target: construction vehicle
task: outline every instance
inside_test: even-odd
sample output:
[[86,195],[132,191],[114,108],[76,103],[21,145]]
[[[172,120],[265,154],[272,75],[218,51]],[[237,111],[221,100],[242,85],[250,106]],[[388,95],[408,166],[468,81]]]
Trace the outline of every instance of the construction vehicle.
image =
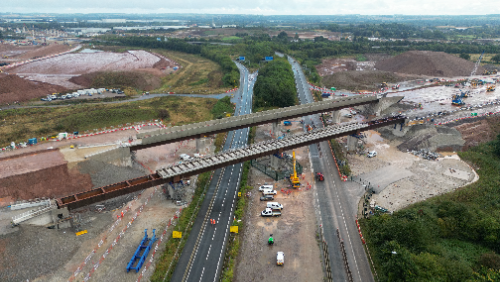
[[308,132],[312,130],[313,129],[310,125],[306,125],[307,130]]
[[284,121],[283,124],[285,126],[289,126],[293,123],[291,122],[301,122],[299,123],[303,124],[303,120],[299,120],[301,121]]
[[277,252],[277,265],[281,266],[284,265],[284,252]]
[[380,88],[384,88],[388,87],[387,83],[386,82],[382,82],[380,85]]
[[496,69],[491,71],[485,70],[483,73],[483,75],[493,75],[498,73],[498,70]]
[[497,86],[493,85],[488,85],[486,90],[487,92],[491,92],[495,91],[495,87]]
[[291,181],[293,189],[294,188],[299,188],[300,186],[300,180],[298,176],[297,177],[296,164],[296,159],[295,152],[294,150],[292,154],[293,166],[293,173],[290,177],[290,181]]
[[458,95],[454,95],[452,99],[452,105],[461,106],[466,104],[462,101],[462,100],[460,96],[461,95],[456,94]]
[[272,238],[273,234],[270,234],[270,238],[268,239],[268,243],[269,245],[273,245],[274,244],[274,240],[273,236]]
[[400,88],[400,84],[395,84],[397,85],[393,85],[392,88],[394,90],[398,90]]
[[316,180],[319,181],[324,181],[324,177],[323,174],[318,172],[316,175]]
[[265,210],[261,212],[261,216],[266,217],[272,217],[270,216],[276,217],[281,216],[281,212],[279,211],[275,211],[270,208],[266,208]]
[[465,83],[464,85],[467,87],[470,87],[471,85],[472,79],[473,81],[472,76],[475,75],[476,72],[479,66],[484,54],[484,50],[478,59],[478,60],[475,64],[475,65],[468,79]]
[[460,89],[460,98],[468,98],[470,95],[470,90],[464,90]]

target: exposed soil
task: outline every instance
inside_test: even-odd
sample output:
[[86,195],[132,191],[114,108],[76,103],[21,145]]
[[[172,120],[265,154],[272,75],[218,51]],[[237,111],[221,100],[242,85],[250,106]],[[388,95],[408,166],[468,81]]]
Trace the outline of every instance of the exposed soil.
[[131,51],[123,53],[100,52],[94,53],[83,53],[69,54],[49,59],[28,64],[13,69],[9,72],[18,73],[68,74],[72,74],[76,75],[81,74],[99,71],[132,70],[151,67],[161,59],[150,53],[141,50],[135,51]]
[[120,88],[131,87],[148,91],[161,87],[161,79],[154,75],[142,72],[122,71],[117,71],[115,72],[96,72],[85,74],[69,79],[70,82],[80,85],[86,88],[92,87],[97,88],[101,87],[116,88]]
[[[378,70],[411,74],[445,77],[461,76],[470,75],[470,73],[474,67],[474,62],[466,60],[460,58],[443,52],[421,51],[409,51],[389,59],[378,61],[374,67]],[[484,68],[480,66],[477,71],[477,73],[483,73]]]
[[404,80],[410,78],[405,78],[397,75],[393,73],[385,71],[373,71],[345,71],[337,72],[331,75],[327,75],[323,77],[322,82],[327,88],[334,87],[338,89],[344,89],[356,91],[363,90],[380,90],[379,84],[382,82],[392,83]]
[[16,75],[12,75],[0,74],[0,104],[4,104],[11,103],[15,101],[19,101],[21,102],[28,101],[34,98],[44,97],[49,94],[56,92],[62,92],[68,89],[59,85],[55,85],[42,82],[32,81],[22,78]]
[[56,54],[70,50],[72,46],[54,43],[46,46],[15,46],[8,44],[0,44],[0,56],[4,55],[9,57],[1,59],[3,61],[10,62],[15,61],[19,61],[41,57],[53,54]]

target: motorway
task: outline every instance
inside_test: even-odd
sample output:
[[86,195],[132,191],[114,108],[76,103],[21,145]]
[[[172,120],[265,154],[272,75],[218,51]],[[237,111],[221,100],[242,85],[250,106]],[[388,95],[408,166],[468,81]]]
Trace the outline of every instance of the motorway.
[[[353,281],[360,281],[365,282],[374,281],[370,266],[357,230],[355,222],[355,215],[348,211],[357,210],[357,205],[360,197],[352,196],[341,180],[335,166],[334,160],[327,142],[321,142],[317,144],[310,145],[310,156],[313,169],[314,172],[323,172],[325,179],[323,182],[317,182],[316,199],[319,209],[319,221],[322,226],[325,241],[328,243],[331,269],[333,281],[348,281],[347,274],[344,266],[336,230],[339,229],[341,238],[343,239],[349,266],[352,275]],[[299,99],[301,104],[312,103],[313,99],[306,79],[299,64],[290,57],[288,57],[293,69],[298,90]],[[312,115],[304,118],[304,127],[308,124],[314,125],[317,127],[323,127],[322,123],[317,115]]]
[[[215,172],[207,193],[191,232],[172,277],[171,281],[217,281],[222,269],[223,260],[229,232],[229,227],[233,217],[235,202],[242,174],[242,163],[215,170]],[[240,71],[240,90],[236,93],[233,100],[236,104],[235,115],[251,114],[253,87],[256,80],[256,74],[249,74],[247,69],[238,63],[236,63]],[[229,132],[224,146],[224,150],[239,148],[243,147],[247,144],[249,129],[245,128]],[[209,219],[216,219],[215,227],[209,223]]]

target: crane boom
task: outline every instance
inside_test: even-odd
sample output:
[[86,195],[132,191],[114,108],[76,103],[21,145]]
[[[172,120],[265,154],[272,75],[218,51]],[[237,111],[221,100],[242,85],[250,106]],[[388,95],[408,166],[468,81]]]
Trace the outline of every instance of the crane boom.
[[467,82],[470,82],[472,80],[472,76],[476,73],[482,59],[484,54],[484,50],[482,53],[475,64],[473,69],[469,77]]

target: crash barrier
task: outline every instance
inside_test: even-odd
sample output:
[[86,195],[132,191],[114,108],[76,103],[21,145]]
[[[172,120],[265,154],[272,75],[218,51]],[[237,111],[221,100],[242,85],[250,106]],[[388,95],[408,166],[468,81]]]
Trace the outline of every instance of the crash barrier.
[[377,275],[376,269],[370,254],[368,244],[366,244],[363,237],[362,236],[361,230],[360,226],[358,222],[357,216],[356,214],[356,219],[355,221],[359,231],[359,233],[363,241],[363,243],[365,247],[368,254],[368,256],[370,260],[371,265],[375,275],[377,278],[376,280],[378,280],[378,273]]
[[48,206],[43,206],[23,213],[16,216],[12,217],[12,223],[13,225],[17,225],[22,222],[30,219],[48,212],[54,208],[56,208],[56,206],[52,206],[50,201]]
[[13,203],[11,203],[11,210],[16,210],[33,207],[38,206],[47,206],[51,204],[51,200],[50,199],[44,200],[46,199],[39,200],[41,199],[36,199],[33,201],[20,201]]
[[[77,276],[89,262],[97,251],[106,241],[111,233],[122,221],[123,216],[131,209],[133,204],[139,200],[141,195],[145,191],[143,190],[135,199],[128,204],[126,208],[121,211],[121,217],[117,215],[117,219],[114,223],[108,230],[97,245],[92,251],[85,259],[75,271],[68,281],[73,281]],[[154,195],[157,190],[156,187],[151,195],[135,214],[132,219],[113,242],[111,246],[104,253],[99,260],[99,262],[94,265],[89,273],[84,277],[84,281],[88,281],[93,273],[102,262],[119,240],[124,234],[124,233],[130,226],[141,212],[143,208],[148,202],[150,198]]]
[[[69,134],[68,132],[68,137],[60,139],[58,138],[47,138],[45,137],[37,138],[37,143],[33,145],[23,144],[17,144],[15,148],[8,146],[0,148],[0,152],[4,152],[22,148],[34,146],[47,142],[56,142],[64,140],[72,140],[104,134],[133,129],[137,132],[144,126],[157,126],[161,128],[167,128],[167,126],[162,124],[163,121],[156,120],[152,120],[149,122],[144,122],[133,125],[128,124],[124,128],[121,124],[116,128],[112,125],[109,130],[105,128],[101,129],[95,129],[91,132],[88,131],[84,134]],[[92,145],[80,147],[78,148],[89,148],[103,146],[108,146],[104,144],[100,144],[98,145]],[[125,141],[121,143],[121,146],[128,146]],[[117,145],[117,143],[111,143],[111,145]]]
[[319,229],[321,240],[321,246],[323,259],[323,263],[325,268],[326,276],[326,281],[331,282],[333,282],[333,278],[331,268],[329,253],[328,244],[325,240],[324,238],[323,229],[321,225]]
[[238,88],[233,88],[235,89],[228,90],[224,93],[228,93],[233,92],[238,90]]
[[0,70],[2,70],[4,71],[8,69],[24,65],[28,63],[40,61],[47,59],[61,56],[75,51],[81,48],[83,46],[79,45],[74,48],[70,50],[56,54],[49,55],[42,57],[34,59],[29,59],[24,61],[18,62],[1,67],[0,66]]
[[347,278],[349,282],[352,282],[353,280],[352,274],[349,267],[346,253],[344,243],[340,236],[339,229],[337,229],[337,234],[339,241],[340,246],[343,260],[345,269],[346,270]]

